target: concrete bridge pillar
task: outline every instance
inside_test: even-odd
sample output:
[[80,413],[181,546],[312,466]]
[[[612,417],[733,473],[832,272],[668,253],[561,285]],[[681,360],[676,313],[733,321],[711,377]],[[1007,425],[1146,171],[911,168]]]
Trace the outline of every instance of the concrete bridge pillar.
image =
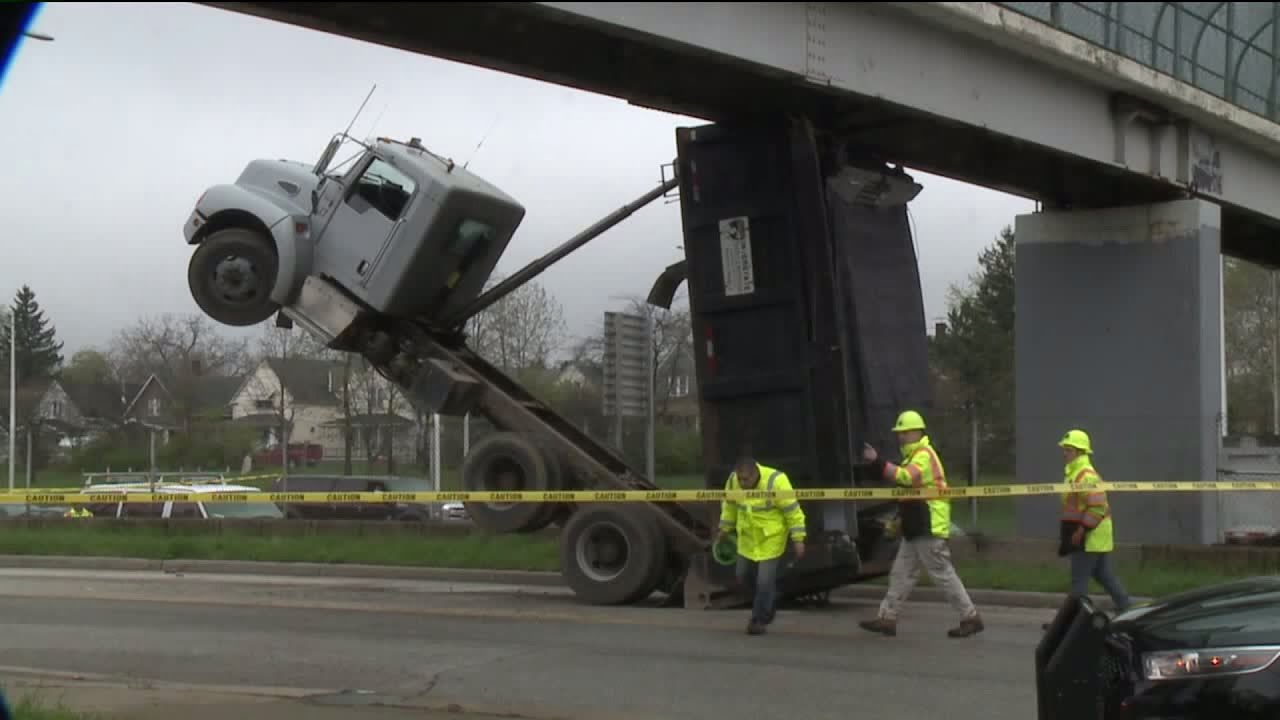
[[[1199,199],[1149,205],[1081,211],[1050,211],[1020,216],[1016,219],[1016,441],[1018,482],[1062,482],[1063,464],[1057,442],[1070,427],[1085,429],[1093,440],[1095,466],[1108,481],[1183,481],[1216,479],[1221,401],[1220,209]],[[1117,543],[1193,543],[1217,541],[1217,500],[1212,494],[1190,493],[1143,494],[1112,493]],[[1018,533],[1056,539],[1059,501],[1055,496],[1018,499]]]

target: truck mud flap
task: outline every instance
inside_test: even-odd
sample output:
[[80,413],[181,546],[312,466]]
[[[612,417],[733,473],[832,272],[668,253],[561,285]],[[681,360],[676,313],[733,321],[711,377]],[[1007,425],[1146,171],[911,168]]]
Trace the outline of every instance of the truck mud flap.
[[1068,597],[1050,625],[1035,650],[1035,676],[1037,699],[1037,720],[1103,720],[1105,705],[1101,667],[1109,621],[1106,615],[1097,609],[1088,598]]

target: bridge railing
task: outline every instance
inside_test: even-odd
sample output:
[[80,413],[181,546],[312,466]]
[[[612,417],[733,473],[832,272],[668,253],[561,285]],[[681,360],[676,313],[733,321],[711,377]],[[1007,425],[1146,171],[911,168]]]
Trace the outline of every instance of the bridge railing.
[[1275,121],[1280,121],[1280,89],[1276,80],[1280,77],[1277,49],[1280,45],[1280,2],[999,2],[994,4],[1040,21],[1189,84],[1241,108]]

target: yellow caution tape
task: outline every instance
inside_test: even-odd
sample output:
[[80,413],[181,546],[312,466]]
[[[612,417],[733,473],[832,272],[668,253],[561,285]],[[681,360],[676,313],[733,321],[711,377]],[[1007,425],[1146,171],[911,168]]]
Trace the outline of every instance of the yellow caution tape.
[[819,501],[991,498],[1048,495],[1097,489],[1118,492],[1280,491],[1280,481],[1203,481],[1199,482],[1111,482],[1089,487],[1066,484],[1015,484],[949,488],[941,491],[931,488],[851,488],[797,489],[790,492],[702,490],[666,490],[514,492],[368,492],[334,493],[220,492],[183,493],[179,492],[94,492],[90,489],[59,492],[44,490],[26,492],[0,493],[0,503],[27,503],[56,505],[181,502],[255,503],[259,502],[343,504],[461,502],[538,503],[717,502],[725,500],[762,499],[767,497]]

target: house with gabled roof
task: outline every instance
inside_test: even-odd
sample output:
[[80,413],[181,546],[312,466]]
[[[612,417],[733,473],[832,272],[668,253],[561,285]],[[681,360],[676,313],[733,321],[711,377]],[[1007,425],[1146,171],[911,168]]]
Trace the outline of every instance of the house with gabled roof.
[[126,408],[130,400],[141,387],[135,384],[107,382],[80,382],[60,378],[48,381],[39,395],[36,416],[41,425],[74,441],[87,439],[97,434],[119,428],[124,421]]
[[259,444],[264,447],[278,445],[282,426],[288,429],[289,443],[307,443],[325,446],[326,456],[331,453],[332,433],[325,431],[325,424],[341,416],[341,390],[343,363],[307,358],[264,358],[254,370],[243,378],[232,396],[230,405],[233,423],[254,427],[258,432]]
[[149,427],[163,430],[166,443],[171,432],[183,430],[189,422],[230,420],[233,396],[244,380],[243,376],[197,375],[166,380],[153,373],[133,396],[124,410],[124,420],[140,422]]

